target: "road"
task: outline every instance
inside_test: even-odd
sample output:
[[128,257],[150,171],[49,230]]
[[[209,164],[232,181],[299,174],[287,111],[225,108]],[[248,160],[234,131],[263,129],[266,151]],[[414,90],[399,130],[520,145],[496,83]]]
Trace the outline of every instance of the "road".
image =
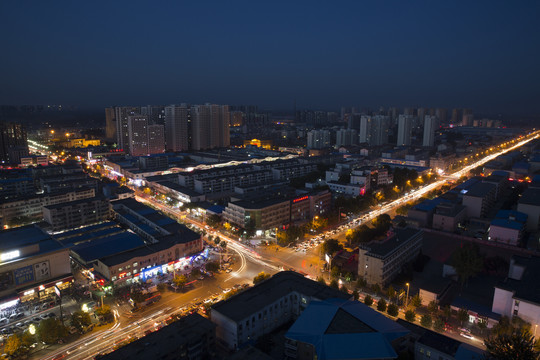
[[[154,329],[164,323],[167,318],[174,314],[181,313],[183,309],[200,299],[205,299],[223,292],[223,290],[236,284],[251,283],[254,276],[262,271],[272,274],[282,269],[292,268],[303,272],[314,278],[318,277],[321,262],[318,248],[313,248],[303,252],[296,252],[291,249],[273,246],[259,247],[257,251],[238,242],[221,232],[216,231],[212,233],[228,243],[227,248],[234,252],[237,259],[233,272],[226,274],[219,274],[214,278],[204,280],[202,285],[184,294],[164,293],[161,301],[138,313],[133,314],[129,313],[125,305],[119,306],[114,306],[115,322],[109,329],[96,331],[76,341],[61,347],[43,359],[50,360],[58,356],[64,355],[71,359],[90,359],[103,351],[112,349],[116,345],[134,336],[138,337],[143,336],[146,331]],[[347,228],[351,228],[373,219],[378,215],[392,211],[406,203],[418,199],[427,193],[443,185],[447,179],[436,181],[412,192],[408,195],[380,207],[350,221],[343,230],[332,235],[343,238]],[[149,203],[153,206],[181,221],[190,223],[204,230],[204,224],[194,219],[188,217],[178,209],[174,209],[160,203],[154,199],[137,196],[138,201]],[[531,137],[503,150],[485,157],[448,176],[452,178],[458,178],[466,174],[475,167],[482,165],[500,155],[518,148],[533,139]],[[461,341],[468,341],[454,334]],[[472,342],[475,346],[479,346],[478,341]],[[534,139],[538,137],[537,131]]]

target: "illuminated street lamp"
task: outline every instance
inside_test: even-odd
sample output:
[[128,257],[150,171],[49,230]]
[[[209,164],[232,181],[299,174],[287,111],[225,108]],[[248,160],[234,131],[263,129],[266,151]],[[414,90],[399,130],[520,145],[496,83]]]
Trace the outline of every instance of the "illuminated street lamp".
[[88,313],[89,311],[88,305],[87,304],[83,304],[81,308],[83,312]]
[[409,283],[406,283],[407,289],[406,300],[405,309],[407,309],[408,305],[409,290],[410,286]]
[[35,335],[36,333],[36,328],[34,324],[30,324],[30,325],[28,329],[28,330],[31,335]]

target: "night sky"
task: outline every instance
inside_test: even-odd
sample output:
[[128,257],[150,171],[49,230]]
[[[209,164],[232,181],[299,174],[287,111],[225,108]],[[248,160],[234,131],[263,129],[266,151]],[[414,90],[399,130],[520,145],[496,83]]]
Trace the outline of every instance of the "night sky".
[[487,113],[539,114],[540,92],[540,1],[256,1],[37,1],[0,1],[0,104],[65,104],[95,107],[126,105],[215,102],[233,104],[256,104],[264,108],[292,109],[295,99],[299,108],[338,110],[343,105],[377,108],[383,106],[465,107]]

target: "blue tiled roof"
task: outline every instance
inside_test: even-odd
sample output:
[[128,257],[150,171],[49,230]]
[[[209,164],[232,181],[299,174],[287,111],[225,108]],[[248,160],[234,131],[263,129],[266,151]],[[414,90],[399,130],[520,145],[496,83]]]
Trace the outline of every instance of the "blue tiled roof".
[[94,241],[74,246],[71,250],[85,261],[90,262],[100,258],[108,256],[132,249],[143,246],[144,242],[139,236],[130,232],[123,232],[123,233],[104,238],[98,239]]
[[500,219],[510,219],[510,217],[516,218],[515,219],[515,221],[522,223],[526,223],[528,218],[528,215],[524,213],[513,210],[499,210],[496,215],[495,218]]
[[491,221],[491,225],[506,228],[517,230],[519,230],[523,228],[524,224],[519,222],[507,219],[504,219],[496,218]]

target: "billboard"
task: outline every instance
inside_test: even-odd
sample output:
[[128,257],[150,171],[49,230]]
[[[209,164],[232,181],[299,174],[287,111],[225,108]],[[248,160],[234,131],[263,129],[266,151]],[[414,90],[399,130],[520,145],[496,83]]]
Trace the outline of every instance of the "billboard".
[[34,266],[31,265],[16,269],[13,272],[16,286],[17,285],[21,285],[26,283],[35,281],[34,278],[34,274],[33,267]]
[[43,261],[32,265],[34,266],[36,281],[40,281],[43,280],[48,279],[51,277],[50,272],[49,261]]

